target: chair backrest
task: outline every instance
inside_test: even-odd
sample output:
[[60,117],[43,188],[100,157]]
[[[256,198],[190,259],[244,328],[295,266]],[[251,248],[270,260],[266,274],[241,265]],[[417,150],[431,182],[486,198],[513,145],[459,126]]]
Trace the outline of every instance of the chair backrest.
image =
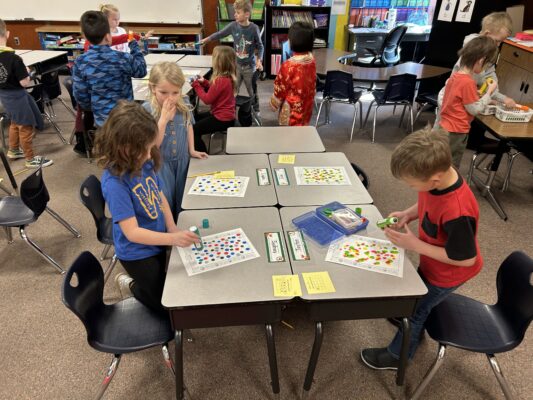
[[281,57],[281,61],[282,63],[291,58],[293,53],[290,47],[290,44],[288,40],[284,42],[283,42],[281,46],[282,52]]
[[20,185],[20,196],[25,205],[30,209],[31,209],[37,219],[45,210],[50,198],[42,176],[42,167],[39,167],[36,171],[29,175]]
[[335,71],[327,71],[325,85],[323,94],[324,98],[342,99],[346,99],[352,102],[356,102],[354,91],[353,82],[353,78],[351,74],[343,71],[333,70]]
[[66,273],[62,285],[62,300],[66,307],[70,309],[83,323],[89,334],[92,319],[100,317],[101,312],[105,306],[103,300],[104,276],[102,268],[98,260],[90,252],[86,251],[78,256]]
[[48,100],[53,100],[61,95],[61,88],[58,73],[60,72],[57,70],[49,73],[43,74],[40,79],[40,80],[43,85],[43,89],[45,96]]
[[73,107],[75,110],[77,107],[77,103],[75,98],[73,94],[73,81],[72,77],[69,76],[65,78],[63,82],[63,86],[66,88]]
[[417,76],[412,74],[402,74],[391,76],[384,91],[383,101],[388,102],[392,102],[407,101],[412,102],[415,94]]
[[497,284],[498,300],[496,305],[507,319],[512,327],[515,331],[518,337],[522,337],[533,318],[533,260],[523,252],[515,251],[506,258],[501,265],[498,271],[497,278]]
[[396,27],[389,32],[385,38],[381,48],[380,53],[381,63],[386,66],[390,65],[394,65],[400,61],[400,48],[399,46],[407,30],[407,26],[402,25]]
[[43,94],[43,85],[42,83],[39,83],[27,88],[28,92],[32,97],[35,101],[41,113],[44,113]]
[[237,119],[241,127],[247,127],[252,126],[253,121],[252,114],[252,98],[247,96],[238,95],[236,98],[236,106],[238,107],[237,112]]
[[89,175],[82,183],[80,187],[80,199],[82,203],[90,212],[95,222],[97,230],[97,235],[100,239],[102,233],[98,231],[102,225],[103,227],[103,221],[107,218],[105,214],[105,200],[103,196],[99,179],[93,175]]

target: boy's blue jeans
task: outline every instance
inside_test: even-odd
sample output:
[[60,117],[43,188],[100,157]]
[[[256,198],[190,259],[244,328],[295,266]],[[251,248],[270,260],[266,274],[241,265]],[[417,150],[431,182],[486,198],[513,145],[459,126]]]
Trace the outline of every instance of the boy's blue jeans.
[[[413,316],[409,318],[411,329],[409,345],[408,359],[412,359],[420,342],[420,336],[424,328],[425,323],[432,309],[442,301],[450,294],[460,286],[445,288],[431,285],[422,274],[421,276],[429,292],[423,297],[420,300]],[[388,352],[396,359],[399,359],[400,352],[403,336],[402,329],[400,328],[387,348]]]

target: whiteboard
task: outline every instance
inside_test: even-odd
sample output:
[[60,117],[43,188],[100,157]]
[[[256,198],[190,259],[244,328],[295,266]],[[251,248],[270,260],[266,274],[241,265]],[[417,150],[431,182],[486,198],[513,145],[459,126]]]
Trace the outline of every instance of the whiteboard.
[[48,0],[44,2],[36,0],[2,0],[1,12],[1,18],[5,20],[11,20],[32,19],[40,21],[78,21],[83,13],[88,10],[97,10],[99,5],[103,3],[111,3],[119,7],[122,22],[142,22],[184,24],[202,24],[202,7],[201,0],[105,0],[101,1],[95,0]]

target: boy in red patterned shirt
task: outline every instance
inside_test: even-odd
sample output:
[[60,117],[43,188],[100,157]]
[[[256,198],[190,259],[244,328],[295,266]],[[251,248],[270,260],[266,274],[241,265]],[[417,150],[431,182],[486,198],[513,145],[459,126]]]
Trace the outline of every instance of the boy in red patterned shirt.
[[278,120],[280,125],[301,126],[308,125],[312,115],[314,99],[316,91],[316,64],[312,52],[314,40],[314,29],[310,24],[303,22],[295,22],[291,26],[288,32],[290,47],[294,55],[288,60],[283,63],[274,83],[274,92],[270,100],[271,107],[274,111],[279,110]]

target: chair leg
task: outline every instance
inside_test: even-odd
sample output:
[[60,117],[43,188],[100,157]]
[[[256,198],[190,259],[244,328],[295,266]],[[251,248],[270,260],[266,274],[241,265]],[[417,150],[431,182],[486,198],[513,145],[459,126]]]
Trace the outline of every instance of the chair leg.
[[0,178],[0,189],[7,193],[8,195],[12,195],[13,194],[8,187],[3,184],[3,180],[4,179]]
[[375,110],[374,108],[373,125],[372,136],[371,143],[374,143],[375,141],[375,133],[376,125],[377,113],[379,106],[380,105],[376,105]]
[[319,120],[323,105],[325,101],[326,100],[322,100],[318,109],[317,117],[316,118],[315,127],[319,126],[318,125]]
[[400,122],[398,126],[401,127],[405,113],[407,105],[404,105],[403,108],[402,113],[400,118]]
[[71,107],[66,104],[64,100],[59,97],[57,98],[66,109],[75,117],[76,117],[76,113],[73,111]]
[[56,132],[63,144],[67,144],[67,142],[65,138],[63,137],[62,132],[62,131],[52,119],[50,115],[48,113],[44,112],[44,116],[56,131]]
[[108,267],[104,273],[104,284],[106,283],[113,270],[117,263],[118,259],[115,253],[112,258]]
[[360,129],[364,128],[363,127],[363,104],[359,99],[358,101],[360,110],[359,115],[360,113]]
[[437,356],[433,364],[426,374],[422,381],[413,394],[410,400],[416,400],[420,397],[422,393],[429,383],[437,371],[440,367],[443,361],[445,355],[446,349],[445,345],[439,343],[439,347],[438,351]]
[[108,255],[108,253],[112,245],[110,244],[106,244],[103,249],[101,254],[100,259],[102,261],[106,259]]
[[34,242],[27,236],[23,226],[22,226],[20,227],[19,228],[19,232],[22,239],[33,249],[47,261],[55,267],[61,274],[65,273],[64,269],[52,258],[48,255]]
[[121,359],[121,355],[119,354],[115,354],[113,359],[108,369],[99,391],[96,397],[96,400],[98,400],[102,398],[105,392],[114,376],[119,365]]
[[73,142],[75,135],[75,129],[74,127],[69,138],[68,144],[71,145]]
[[513,400],[514,397],[507,382],[495,357],[493,354],[486,354],[492,369],[494,373],[507,400]]
[[80,238],[81,234],[71,225],[62,218],[54,211],[48,207],[46,207],[45,211],[46,211],[55,219],[60,223],[73,234],[76,238]]
[[501,191],[504,192],[508,189],[510,182],[511,177],[511,173],[515,158],[521,154],[522,153],[517,151],[517,152],[512,153],[508,153],[508,163],[507,172],[502,186]]
[[12,244],[13,243],[13,239],[11,229],[10,227],[5,226],[3,227],[5,232],[8,243],[8,244]]
[[467,185],[471,185],[474,169],[476,160],[479,154],[478,153],[474,153],[472,156],[472,159],[470,164],[469,171],[467,177]]
[[0,134],[1,136],[2,148],[5,149],[7,148],[6,143],[4,127],[4,122],[5,118],[2,114],[2,116],[0,116]]
[[411,132],[412,134],[414,130],[414,126],[413,111],[413,107],[411,104],[407,107],[409,107],[410,115],[410,124]]
[[369,105],[366,115],[363,125],[364,126],[366,126],[367,121],[371,110],[372,106],[375,102],[376,101],[372,100]]
[[357,105],[358,104],[354,103],[354,112],[352,125],[350,138],[350,142],[352,142],[353,134],[356,121],[357,115]]
[[168,343],[164,343],[166,344],[162,345],[162,350],[163,356],[166,366],[170,369],[173,374],[174,375],[175,375],[175,371],[173,362],[170,356],[170,354],[168,348]]

